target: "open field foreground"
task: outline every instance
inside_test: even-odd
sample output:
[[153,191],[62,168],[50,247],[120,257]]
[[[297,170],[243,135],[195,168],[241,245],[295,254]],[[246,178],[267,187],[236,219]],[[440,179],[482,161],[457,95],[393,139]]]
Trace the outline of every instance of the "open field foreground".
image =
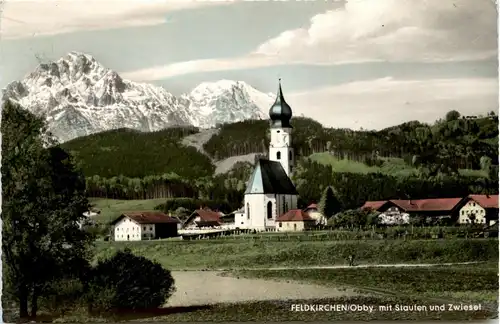
[[450,263],[480,261],[498,261],[498,240],[490,239],[455,239],[451,240],[374,240],[340,241],[269,241],[237,240],[155,241],[129,242],[96,242],[96,258],[111,257],[116,251],[129,247],[134,254],[140,255],[159,262],[166,268],[172,270],[199,269],[232,269],[273,267],[343,265],[347,264],[348,255],[355,255],[356,264],[435,263]]
[[353,296],[360,295],[351,289],[347,290],[342,288],[341,290],[316,284],[279,281],[274,281],[251,278],[252,279],[222,276],[216,271],[189,271],[185,272],[174,271],[172,274],[175,280],[177,290],[168,302],[167,306],[177,307],[186,306],[196,306],[223,303],[236,303],[253,301],[272,300],[306,299],[321,298],[331,298],[345,296]]
[[[277,321],[386,320],[472,320],[491,319],[496,317],[498,286],[497,272],[499,267],[494,263],[483,264],[442,266],[430,268],[422,267],[403,268],[329,269],[248,271],[226,272],[204,271],[172,272],[176,282],[177,290],[164,308],[153,311],[126,314],[122,312],[105,319],[94,319],[110,321],[157,321],[164,322],[187,321]],[[339,309],[318,309],[319,305],[338,305]],[[306,312],[303,305],[313,306],[317,308]],[[71,317],[64,321],[80,321],[80,319]],[[430,308],[439,305],[438,309]]]

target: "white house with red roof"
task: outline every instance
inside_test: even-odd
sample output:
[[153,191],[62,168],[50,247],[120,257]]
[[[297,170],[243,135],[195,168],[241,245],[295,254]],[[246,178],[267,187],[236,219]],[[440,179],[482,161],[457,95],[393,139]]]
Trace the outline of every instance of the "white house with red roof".
[[304,210],[296,209],[292,209],[280,216],[276,220],[276,230],[284,232],[298,231],[302,231],[308,229],[314,228],[316,225],[316,220],[309,216]]
[[218,212],[213,211],[207,208],[202,208],[195,210],[183,224],[182,228],[185,230],[211,229],[219,227],[222,225],[221,214]]
[[463,200],[460,205],[458,222],[461,224],[471,224],[471,223],[492,225],[499,220],[498,219],[499,207],[498,208],[499,196],[497,195],[470,195]]
[[327,218],[320,212],[319,207],[316,203],[312,203],[303,210],[306,213],[313,219],[315,220],[316,225],[326,225],[327,223]]
[[114,230],[114,241],[135,241],[148,240],[158,238],[178,237],[178,220],[158,211],[145,211],[143,212],[128,212],[121,215],[111,223]]

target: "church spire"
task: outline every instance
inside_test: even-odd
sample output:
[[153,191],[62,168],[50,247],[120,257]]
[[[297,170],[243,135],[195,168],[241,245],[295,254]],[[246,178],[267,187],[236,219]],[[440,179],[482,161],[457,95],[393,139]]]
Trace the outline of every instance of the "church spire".
[[283,94],[281,83],[281,78],[279,78],[279,82],[277,95],[274,103],[270,109],[269,114],[271,121],[271,127],[276,127],[291,128],[290,121],[292,117],[292,112],[291,108],[286,101]]

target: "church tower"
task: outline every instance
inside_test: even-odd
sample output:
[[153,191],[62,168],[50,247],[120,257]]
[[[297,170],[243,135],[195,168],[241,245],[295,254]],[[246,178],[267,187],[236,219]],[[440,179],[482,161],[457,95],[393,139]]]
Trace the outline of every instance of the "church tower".
[[269,115],[271,120],[270,131],[270,135],[269,160],[279,162],[282,166],[287,176],[290,177],[294,166],[294,159],[295,159],[291,136],[292,132],[292,127],[290,123],[292,116],[292,111],[290,106],[286,103],[281,86],[281,79],[279,79],[279,84],[277,96],[275,102],[270,108]]

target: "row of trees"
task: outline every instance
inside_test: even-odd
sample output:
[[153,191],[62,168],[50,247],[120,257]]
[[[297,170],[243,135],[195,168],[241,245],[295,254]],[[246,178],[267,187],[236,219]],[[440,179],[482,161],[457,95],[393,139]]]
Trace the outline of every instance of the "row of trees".
[[49,305],[48,301],[53,301],[56,307],[72,297],[74,302],[94,310],[108,311],[115,308],[160,307],[172,293],[174,283],[170,273],[158,264],[126,252],[121,252],[107,260],[102,260],[95,266],[91,266],[94,238],[89,232],[80,230],[79,225],[84,219],[83,212],[89,209],[83,173],[75,166],[74,158],[56,144],[48,132],[44,121],[7,100],[2,108],[2,209],[3,295],[4,315],[10,311],[7,305],[15,304],[18,308],[18,318],[36,317],[40,308]]
[[[292,177],[300,195],[299,205],[304,206],[320,198],[325,188],[332,186],[337,189],[336,195],[343,209],[357,208],[368,200],[403,199],[414,198],[463,197],[470,193],[498,194],[498,178],[494,173],[489,177],[480,178],[450,174],[436,173],[432,175],[425,171],[420,174],[405,176],[394,176],[378,173],[340,173],[334,172],[331,166],[322,164],[309,159],[303,159],[298,162]],[[138,178],[132,179],[125,177],[118,177],[110,179],[95,177],[87,178],[87,188],[88,194],[94,197],[102,197],[120,199],[138,199],[183,197],[219,201],[225,201],[233,210],[240,207],[252,168],[251,163],[237,163],[229,172],[212,177],[205,177],[194,180],[184,179],[176,175],[167,175],[142,179]]]

